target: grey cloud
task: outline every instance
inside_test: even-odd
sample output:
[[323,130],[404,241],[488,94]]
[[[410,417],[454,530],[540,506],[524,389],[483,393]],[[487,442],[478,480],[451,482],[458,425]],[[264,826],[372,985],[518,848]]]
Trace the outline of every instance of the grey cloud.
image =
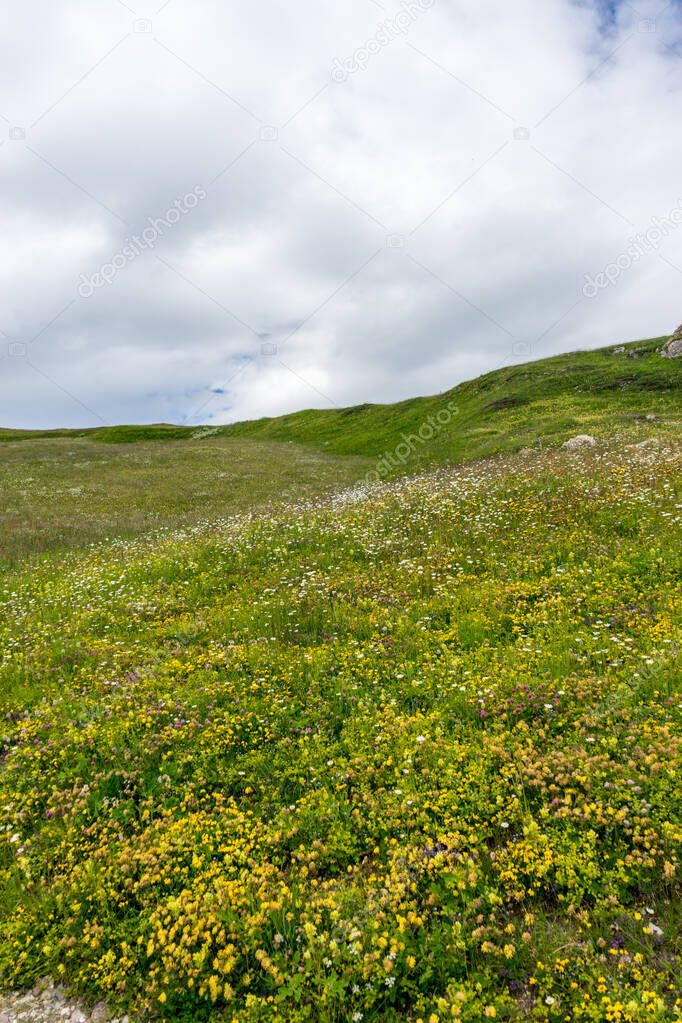
[[[678,200],[681,8],[643,0],[636,5],[550,0],[546,3],[438,0],[346,82],[332,81],[333,63],[355,53],[401,5],[386,5],[386,14],[363,0],[339,6],[307,0],[295,7],[171,1],[166,7],[136,0],[134,15],[116,0],[21,4],[11,0],[0,15],[2,39],[0,126],[0,425],[93,425],[100,421],[225,421],[311,406],[393,400],[438,390],[493,367],[572,348],[667,331],[679,318],[682,230],[591,301],[582,296],[583,278],[619,256],[631,236],[674,207]],[[80,297],[78,283],[120,253],[129,238],[199,185],[207,197],[89,298]],[[136,32],[135,20],[147,18],[152,32]],[[12,127],[23,127],[27,138],[10,138]]]

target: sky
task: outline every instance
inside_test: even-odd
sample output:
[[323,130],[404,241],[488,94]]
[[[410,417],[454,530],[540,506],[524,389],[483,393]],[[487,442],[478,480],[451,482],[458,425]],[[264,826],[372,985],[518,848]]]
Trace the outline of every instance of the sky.
[[582,0],[366,0],[239,3],[235,0],[6,0],[0,11],[0,426],[34,428],[153,422],[217,424],[307,408],[390,401],[444,390],[479,373],[567,351],[671,333],[682,319],[682,3],[641,0],[631,4]]

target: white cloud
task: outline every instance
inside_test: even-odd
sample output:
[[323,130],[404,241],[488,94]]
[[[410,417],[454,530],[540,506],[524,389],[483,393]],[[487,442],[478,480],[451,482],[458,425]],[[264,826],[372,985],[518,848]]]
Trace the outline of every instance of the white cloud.
[[[672,330],[679,318],[682,230],[675,233],[591,301],[582,294],[585,273],[596,274],[626,249],[630,239],[679,203],[682,12],[679,3],[608,3],[438,0],[429,7],[410,0],[411,23],[340,83],[331,70],[356,54],[405,8],[398,3],[351,0],[343,6],[304,0],[299,5],[194,3],[102,0],[95,11],[83,0],[9,2],[0,14],[4,48],[0,69],[0,297],[0,424],[17,426],[90,425],[99,421],[230,420],[311,406],[394,399],[435,391],[506,362]],[[119,252],[127,240],[198,185],[208,198],[89,299],[79,297],[77,283]]]

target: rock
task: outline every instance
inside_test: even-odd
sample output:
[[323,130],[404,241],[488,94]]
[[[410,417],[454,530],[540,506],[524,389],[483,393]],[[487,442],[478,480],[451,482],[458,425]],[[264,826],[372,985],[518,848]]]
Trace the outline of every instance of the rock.
[[620,345],[615,347],[611,351],[611,355],[615,356],[624,354],[626,350],[624,345]]
[[682,357],[682,337],[676,340],[668,342],[662,353],[667,358],[677,358]]
[[564,442],[563,448],[570,451],[582,449],[582,448],[593,447],[596,445],[596,439],[590,435],[578,435]]
[[656,421],[658,417],[654,414],[652,413],[648,413],[645,418],[647,422],[652,422]]
[[661,353],[665,358],[677,358],[682,357],[682,325],[680,325],[675,333],[671,337],[662,350]]
[[[69,999],[63,987],[52,985],[49,981],[43,980],[38,982],[30,992],[11,992],[0,995],[0,1023],[105,1023],[109,1019],[105,1002],[99,1001],[90,1012],[83,1006]],[[111,1023],[131,1023],[126,1015],[121,1021],[112,1020]]]

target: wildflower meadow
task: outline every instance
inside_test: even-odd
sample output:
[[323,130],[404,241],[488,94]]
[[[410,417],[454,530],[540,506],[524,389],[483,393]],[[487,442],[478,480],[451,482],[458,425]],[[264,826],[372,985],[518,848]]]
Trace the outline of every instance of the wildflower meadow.
[[2,589],[0,780],[0,975],[4,987],[29,986],[46,975],[139,1020],[319,1021],[672,1020],[680,1018],[680,682],[682,627],[682,446],[670,437],[652,447],[604,443],[585,453],[552,451],[440,469],[262,517],[246,515],[146,537],[99,544],[6,579]]

